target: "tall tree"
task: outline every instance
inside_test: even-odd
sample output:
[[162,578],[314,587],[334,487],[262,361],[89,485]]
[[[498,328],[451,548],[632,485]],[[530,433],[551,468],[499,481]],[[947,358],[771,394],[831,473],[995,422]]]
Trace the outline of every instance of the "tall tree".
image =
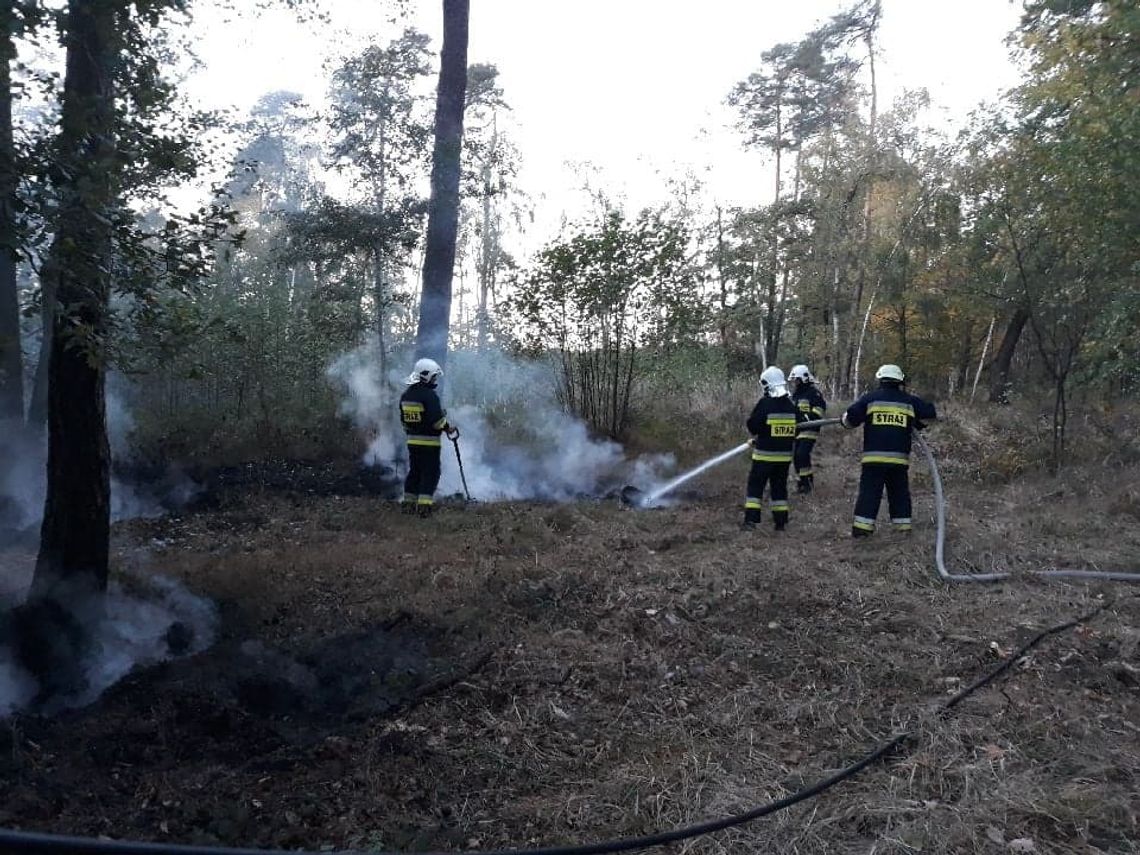
[[[385,47],[372,46],[346,60],[333,75],[333,103],[331,127],[337,135],[332,152],[338,161],[348,159],[355,174],[355,185],[365,193],[378,220],[391,222],[391,229],[412,228],[422,214],[422,204],[415,187],[425,164],[429,131],[422,116],[418,84],[430,71],[429,38],[410,28]],[[394,265],[392,250],[399,246],[378,240],[371,247],[376,332],[378,337],[382,375],[387,345],[388,311],[394,301],[389,281]]]
[[467,64],[469,0],[443,0],[444,31],[435,120],[435,137],[419,321],[416,340],[416,351],[419,356],[429,356],[442,363],[446,358],[459,211],[459,190],[465,97],[467,85]]
[[[766,258],[755,263],[755,273],[764,279],[753,284],[764,307],[759,332],[765,365],[776,361],[779,353],[791,275],[790,253],[796,250],[783,244],[799,231],[797,221],[803,213],[798,200],[802,186],[802,155],[805,144],[818,134],[831,132],[845,117],[856,62],[834,52],[834,36],[827,30],[816,30],[797,43],[779,44],[762,54],[762,67],[734,87],[728,101],[740,110],[740,125],[750,144],[768,149],[773,157],[774,185],[773,201],[761,218],[766,224]],[[790,199],[784,197],[784,152],[795,153],[793,191]]]
[[118,193],[115,144],[114,67],[121,46],[117,37],[128,3],[71,1],[68,6],[65,32],[67,54],[58,153],[62,168],[69,172],[62,194],[55,245],[58,284],[54,336],[49,365],[48,461],[47,496],[32,595],[74,603],[106,589],[109,541],[109,457],[104,396],[105,380],[102,349],[108,329],[112,232],[109,212]]
[[858,338],[856,332],[861,321],[863,301],[871,258],[872,201],[877,167],[878,91],[875,61],[876,57],[876,39],[881,20],[881,0],[861,0],[853,8],[834,17],[826,29],[836,44],[862,42],[866,51],[870,97],[864,168],[867,178],[864,189],[862,227],[858,251],[858,263],[844,375],[846,389],[858,390],[857,368]]
[[464,152],[467,165],[464,175],[464,195],[478,200],[480,208],[478,215],[469,217],[479,238],[474,250],[478,289],[476,311],[476,331],[479,350],[487,348],[490,335],[492,301],[496,294],[498,277],[502,268],[512,265],[512,260],[502,245],[503,222],[502,197],[509,192],[517,167],[517,153],[499,127],[499,111],[508,109],[498,82],[498,68],[489,64],[474,64],[469,67],[465,112]]
[[[49,169],[50,199],[43,203],[50,214],[54,235],[47,263],[54,271],[56,301],[49,364],[47,493],[32,598],[79,605],[84,599],[98,602],[107,585],[109,526],[109,457],[104,396],[106,366],[117,354],[116,329],[151,310],[161,289],[183,288],[201,278],[233,217],[217,205],[155,223],[139,216],[133,206],[162,196],[164,189],[195,173],[201,153],[199,142],[210,124],[207,116],[181,114],[176,108],[175,90],[163,76],[169,56],[160,26],[171,12],[186,12],[189,0],[71,0],[61,21],[66,60],[59,124]],[[112,288],[126,297],[124,311],[113,317],[109,307]]]
[[9,2],[0,5],[0,425],[22,422],[24,413],[23,370],[20,330],[16,267],[18,258],[17,197],[17,173],[13,126],[13,91],[11,75],[12,65],[16,58],[15,37],[23,25],[20,4]]

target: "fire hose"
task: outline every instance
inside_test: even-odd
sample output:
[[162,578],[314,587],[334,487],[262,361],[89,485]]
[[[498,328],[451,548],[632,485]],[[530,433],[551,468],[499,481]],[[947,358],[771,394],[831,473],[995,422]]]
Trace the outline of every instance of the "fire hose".
[[[742,825],[775,813],[819,795],[894,752],[915,735],[915,730],[904,730],[893,735],[855,761],[830,776],[783,797],[730,816],[645,835],[590,843],[520,849],[490,850],[465,850],[470,855],[594,855],[641,850],[699,837]],[[69,854],[92,853],[96,855],[287,855],[285,850],[240,848],[129,841],[61,835],[5,829],[0,829],[0,852]],[[935,713],[947,714],[967,698],[1005,674],[1027,653],[1049,637],[1089,622],[1115,603],[1105,602],[1086,614],[1040,631],[992,669],[934,708]],[[310,850],[291,850],[292,855],[318,855]],[[340,855],[355,855],[356,851],[340,850]],[[403,855],[403,853],[381,853],[371,849],[377,855]]]
[[[928,465],[933,485],[936,522],[935,553],[936,570],[941,579],[948,582],[995,582],[1011,578],[1017,575],[1034,576],[1044,578],[1063,578],[1088,579],[1135,583],[1140,583],[1140,572],[1106,571],[1050,568],[1051,569],[1031,570],[1016,574],[1010,571],[1003,571],[988,573],[950,573],[945,562],[946,520],[946,504],[941,476],[932,449],[917,432],[914,436],[915,443],[923,454]],[[803,422],[799,427],[819,427],[842,423],[837,417]]]
[[[830,776],[785,797],[731,816],[644,836],[583,844],[525,849],[471,851],[476,855],[589,855],[645,849],[709,834],[759,819],[816,796],[856,774],[894,751],[914,734],[905,730],[889,738],[858,760]],[[4,851],[62,853],[134,853],[138,855],[258,855],[283,851],[106,840],[0,829],[0,844]],[[947,570],[944,559],[946,516],[942,480],[932,451],[922,437],[915,435],[916,443],[926,458],[933,482],[937,526],[935,556],[939,578],[954,582],[993,582],[1015,577],[1013,572],[952,574]],[[1024,654],[1050,636],[1086,623],[1113,604],[1104,603],[1088,614],[1041,631],[988,673],[979,678],[937,708],[940,713],[947,713],[972,694],[1007,672]],[[1029,571],[1025,574],[1049,578],[1079,578],[1140,583],[1140,573],[1060,569]],[[839,418],[802,422],[800,426],[819,427],[840,423]],[[750,446],[746,443],[721,455],[716,462],[729,458]],[[455,436],[456,452],[462,476],[462,465]]]

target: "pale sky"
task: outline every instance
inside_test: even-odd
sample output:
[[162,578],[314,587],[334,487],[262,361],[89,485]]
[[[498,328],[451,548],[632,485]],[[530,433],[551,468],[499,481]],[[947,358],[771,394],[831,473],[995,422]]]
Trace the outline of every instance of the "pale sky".
[[[709,198],[725,204],[758,204],[770,197],[769,170],[760,154],[744,152],[724,100],[733,85],[758,67],[760,54],[778,42],[794,40],[850,3],[829,0],[471,0],[469,61],[496,63],[514,119],[513,135],[524,160],[521,184],[539,204],[538,231],[549,231],[564,211],[580,213],[585,200],[568,162],[590,161],[600,169],[611,193],[637,206],[666,198],[662,174],[676,176],[690,170],[705,179]],[[970,110],[1018,81],[1004,40],[1019,18],[1020,4],[1006,0],[883,0],[879,79],[882,110],[904,88],[927,87],[946,124],[960,125]],[[383,0],[332,0],[332,24],[300,24],[287,12],[275,12],[221,26],[198,22],[205,30],[196,50],[206,66],[186,82],[188,91],[208,106],[247,109],[265,92],[287,88],[318,104],[328,88],[324,62],[372,39],[387,41],[398,31]],[[441,0],[409,0],[410,24],[431,35],[437,51],[441,32]]]

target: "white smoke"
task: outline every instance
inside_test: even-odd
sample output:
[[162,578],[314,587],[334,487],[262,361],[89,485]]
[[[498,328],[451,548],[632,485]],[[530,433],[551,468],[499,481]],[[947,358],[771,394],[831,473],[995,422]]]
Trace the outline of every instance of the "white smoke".
[[[481,501],[518,500],[567,501],[598,494],[631,483],[647,488],[662,482],[674,463],[671,455],[651,455],[629,461],[619,443],[591,436],[585,423],[564,413],[557,400],[556,367],[549,362],[515,359],[500,351],[474,352],[451,352],[439,390],[450,422],[461,430],[458,446],[470,496]],[[375,345],[369,344],[339,358],[327,372],[346,394],[340,410],[371,436],[364,463],[404,464],[405,452],[396,404],[413,361],[407,356],[382,379]],[[462,494],[464,489],[454,447],[444,438],[439,495]]]
[[351,418],[356,427],[366,432],[371,439],[363,461],[369,465],[392,462],[402,453],[403,432],[395,408],[403,387],[400,371],[395,368],[388,369],[388,377],[381,378],[381,361],[378,343],[374,340],[340,357],[327,369],[327,377],[348,394],[340,401],[339,414]]
[[[92,652],[82,663],[86,686],[75,696],[52,699],[40,712],[50,714],[62,708],[86,706],[136,668],[200,652],[213,644],[219,621],[217,610],[211,602],[196,596],[175,581],[162,577],[134,578],[130,580],[131,592],[118,582],[111,582],[103,603],[103,616],[94,633]],[[0,645],[0,719],[27,707],[36,697],[39,687],[35,678],[18,663],[10,648]]]
[[34,678],[15,661],[8,647],[0,645],[0,720],[16,711],[20,710],[32,701],[39,689]]
[[[85,706],[137,667],[144,667],[172,658],[173,653],[192,655],[208,648],[214,641],[219,619],[214,603],[193,594],[177,582],[168,578],[156,576],[134,580],[136,587],[141,584],[150,590],[140,594],[129,593],[118,583],[111,583],[105,599],[105,615],[96,635],[95,653],[86,664],[87,687],[81,695],[69,702],[67,706]],[[185,648],[172,652],[170,638],[172,631],[184,635]]]
[[[46,492],[47,443],[44,435],[13,434],[0,438],[0,452],[5,458],[0,468],[0,544],[4,543],[4,532],[20,532],[37,527],[42,518]],[[113,521],[161,516],[167,512],[157,495],[125,483],[113,475],[110,479],[111,517]],[[122,383],[109,383],[106,399],[108,441],[114,462],[130,461],[131,443],[135,423],[121,395],[114,388]],[[170,471],[161,485],[166,501],[175,505],[186,504],[201,488],[181,472]]]

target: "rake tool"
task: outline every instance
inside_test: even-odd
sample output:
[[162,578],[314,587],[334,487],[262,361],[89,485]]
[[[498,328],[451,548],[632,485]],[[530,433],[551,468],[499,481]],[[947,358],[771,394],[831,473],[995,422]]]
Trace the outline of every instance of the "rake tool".
[[463,486],[466,501],[470,503],[471,499],[466,479],[459,445],[459,429],[454,427],[453,432],[448,433],[448,437],[453,444],[454,449]]

